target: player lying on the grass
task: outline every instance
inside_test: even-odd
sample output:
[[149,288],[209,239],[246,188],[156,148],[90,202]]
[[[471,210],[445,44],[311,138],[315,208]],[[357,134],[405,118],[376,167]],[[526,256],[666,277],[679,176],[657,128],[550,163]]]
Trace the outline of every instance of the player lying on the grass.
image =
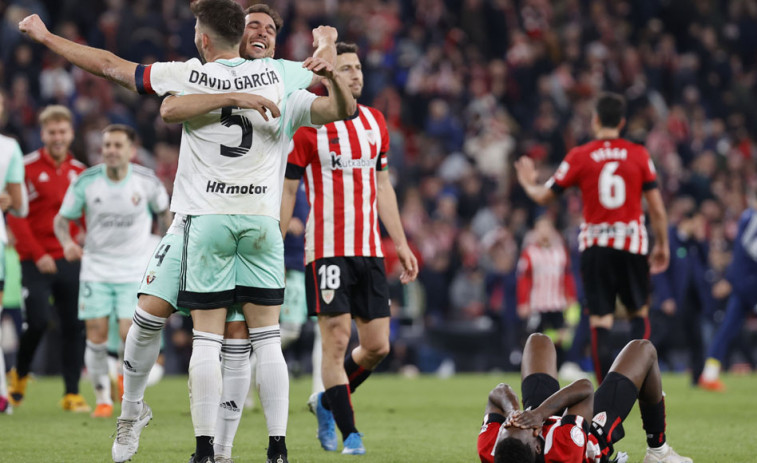
[[543,334],[532,334],[525,345],[521,370],[523,403],[524,409],[520,409],[517,396],[510,386],[501,383],[490,392],[483,425],[478,438],[478,453],[482,462],[522,462],[609,463],[614,444],[624,436],[623,423],[638,396],[643,427],[646,432],[648,448],[643,463],[693,463],[690,458],[680,456],[667,444],[665,433],[665,407],[660,374],[655,347],[649,341],[637,340],[629,342],[616,359],[607,376],[594,394],[589,380],[579,380],[561,389],[557,380],[556,351],[550,339]]

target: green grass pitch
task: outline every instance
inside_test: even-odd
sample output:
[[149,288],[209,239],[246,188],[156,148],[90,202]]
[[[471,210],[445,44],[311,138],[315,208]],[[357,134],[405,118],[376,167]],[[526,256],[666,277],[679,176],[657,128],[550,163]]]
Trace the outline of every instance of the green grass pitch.
[[[310,392],[309,377],[291,381],[288,438],[289,458],[292,463],[345,461],[354,459],[364,463],[383,462],[478,462],[475,444],[489,390],[500,381],[519,386],[519,376],[511,374],[482,374],[478,375],[458,375],[446,380],[430,376],[411,379],[389,375],[376,375],[364,384],[353,397],[358,429],[365,434],[364,442],[368,452],[366,456],[348,456],[322,451],[315,436],[315,418],[308,412],[305,404]],[[724,394],[711,393],[690,387],[686,376],[666,374],[663,379],[667,398],[668,439],[675,449],[699,463],[738,462],[757,462],[757,406],[754,393],[757,389],[757,376],[725,376],[728,392]],[[58,406],[62,385],[60,378],[41,378],[29,384],[26,402],[9,416],[0,415],[0,462],[52,462],[61,463],[110,462],[111,435],[115,428],[115,419],[93,419],[86,415],[63,412]],[[194,444],[185,377],[169,377],[147,391],[146,398],[154,411],[154,419],[142,434],[140,449],[132,462],[186,462],[193,450]],[[234,458],[237,463],[264,462],[267,433],[259,405],[252,411],[245,411],[234,447]],[[629,453],[631,462],[641,462],[646,443],[636,407],[625,423],[626,436],[615,448]],[[88,400],[94,403],[90,385],[82,380],[82,388]]]

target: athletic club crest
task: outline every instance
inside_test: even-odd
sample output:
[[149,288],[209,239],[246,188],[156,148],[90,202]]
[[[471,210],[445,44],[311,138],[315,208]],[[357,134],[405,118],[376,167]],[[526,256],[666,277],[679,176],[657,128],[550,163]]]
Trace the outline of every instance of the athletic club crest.
[[148,285],[152,283],[155,280],[156,276],[154,272],[152,270],[146,277],[146,282]]
[[139,193],[134,193],[131,198],[131,200],[134,205],[134,206],[138,206],[141,200],[141,195],[140,197]]
[[366,138],[369,144],[372,145],[376,145],[378,141],[377,138],[376,134],[374,130],[367,130],[366,133]]
[[322,298],[325,302],[326,304],[330,304],[333,300],[334,299],[335,291],[333,290],[323,290],[321,293]]
[[605,427],[607,420],[607,413],[604,411],[595,415],[592,421],[601,427]]

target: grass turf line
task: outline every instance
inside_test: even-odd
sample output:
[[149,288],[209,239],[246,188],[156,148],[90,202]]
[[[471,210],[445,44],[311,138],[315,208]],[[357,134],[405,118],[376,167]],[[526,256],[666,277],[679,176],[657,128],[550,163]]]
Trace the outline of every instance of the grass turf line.
[[[315,435],[315,418],[308,412],[305,404],[310,392],[310,377],[291,381],[289,426],[287,441],[291,463],[315,463],[357,458],[361,463],[430,461],[451,462],[478,462],[475,444],[489,390],[499,382],[509,382],[519,392],[519,375],[482,374],[477,375],[460,375],[444,380],[431,376],[410,379],[389,375],[376,375],[362,385],[353,397],[357,428],[365,434],[364,441],[368,454],[360,457],[343,456],[321,450]],[[663,378],[667,406],[668,440],[678,452],[700,462],[716,463],[753,460],[757,450],[757,439],[746,433],[754,427],[755,406],[753,392],[757,383],[757,376],[724,376],[729,391],[722,395],[689,387],[687,376],[665,374]],[[58,378],[40,378],[29,384],[26,401],[10,416],[0,415],[0,462],[59,462],[63,463],[110,462],[111,435],[115,429],[115,419],[93,419],[87,414],[72,414],[61,410],[58,404],[62,390],[62,380]],[[159,384],[147,390],[146,397],[154,411],[154,420],[143,432],[140,449],[132,462],[185,462],[194,449],[194,442],[185,377],[167,377]],[[264,461],[268,435],[259,403],[254,411],[245,411],[235,443],[233,455],[237,463]],[[625,424],[626,437],[616,445],[617,449],[629,453],[631,462],[641,462],[645,451],[645,441],[638,410],[635,406]],[[82,380],[81,388],[90,405],[94,403],[90,384]]]

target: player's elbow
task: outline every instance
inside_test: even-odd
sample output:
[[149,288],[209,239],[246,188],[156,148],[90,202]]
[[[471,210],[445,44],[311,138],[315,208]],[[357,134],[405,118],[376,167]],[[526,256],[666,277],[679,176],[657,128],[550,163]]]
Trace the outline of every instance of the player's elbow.
[[178,123],[183,121],[178,117],[176,109],[175,104],[168,104],[164,101],[160,108],[160,115],[164,122],[169,123]]

